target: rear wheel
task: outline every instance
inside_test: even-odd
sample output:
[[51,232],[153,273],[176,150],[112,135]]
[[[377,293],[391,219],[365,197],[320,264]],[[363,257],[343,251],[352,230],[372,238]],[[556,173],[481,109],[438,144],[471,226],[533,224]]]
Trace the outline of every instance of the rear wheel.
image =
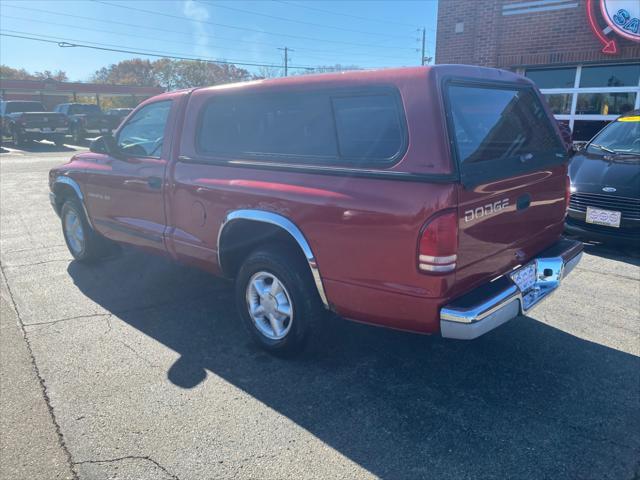
[[12,142],[16,147],[21,146],[22,146],[26,143],[25,140],[24,136],[18,129],[14,128],[12,131]]
[[82,143],[84,139],[83,137],[82,130],[79,126],[75,126],[72,130],[72,137],[74,144],[78,145]]
[[93,230],[89,224],[84,214],[83,208],[78,200],[74,198],[65,201],[61,210],[61,219],[64,238],[70,252],[75,259],[82,262],[91,262],[103,257],[108,253],[108,244],[106,239],[102,237]]
[[290,354],[299,351],[318,329],[325,313],[305,262],[296,256],[288,253],[283,248],[273,247],[256,251],[249,256],[242,265],[236,279],[236,301],[239,312],[244,324],[251,336],[262,348],[273,353]]

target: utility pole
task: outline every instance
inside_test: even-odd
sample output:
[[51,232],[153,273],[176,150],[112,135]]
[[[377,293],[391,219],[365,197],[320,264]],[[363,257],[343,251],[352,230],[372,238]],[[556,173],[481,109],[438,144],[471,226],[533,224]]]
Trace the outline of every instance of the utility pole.
[[282,48],[278,48],[278,50],[280,50],[284,51],[284,77],[288,76],[288,61],[289,63],[288,53],[295,50],[293,50],[288,48],[289,47],[286,47]]
[[426,35],[426,29],[427,28],[423,27],[422,32],[422,41],[421,60],[421,65],[425,66],[425,55]]

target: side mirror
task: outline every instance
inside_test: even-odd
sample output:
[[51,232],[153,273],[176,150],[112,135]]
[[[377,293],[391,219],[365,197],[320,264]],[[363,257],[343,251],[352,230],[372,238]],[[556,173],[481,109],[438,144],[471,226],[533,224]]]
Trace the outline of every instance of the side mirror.
[[90,145],[90,151],[94,153],[106,154],[113,156],[117,156],[117,150],[118,150],[115,138],[112,135],[108,134],[99,137],[93,140]]

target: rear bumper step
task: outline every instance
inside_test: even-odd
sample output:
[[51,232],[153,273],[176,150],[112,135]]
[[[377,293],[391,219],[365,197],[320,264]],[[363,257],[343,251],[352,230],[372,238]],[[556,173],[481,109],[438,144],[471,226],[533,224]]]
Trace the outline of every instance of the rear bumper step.
[[477,288],[442,308],[440,315],[440,328],[442,337],[468,340],[476,338],[510,320],[529,311],[558,288],[563,280],[578,264],[582,256],[582,243],[574,240],[562,239],[526,264],[536,263],[536,280],[532,288],[523,293],[507,274]]

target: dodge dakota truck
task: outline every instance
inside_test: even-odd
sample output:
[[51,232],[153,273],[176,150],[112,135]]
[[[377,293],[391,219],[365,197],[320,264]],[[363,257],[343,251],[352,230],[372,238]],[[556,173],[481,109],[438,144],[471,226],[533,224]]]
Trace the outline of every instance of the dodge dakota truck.
[[458,339],[473,339],[526,312],[554,292],[581,259],[582,243],[561,238],[569,199],[568,154],[552,115],[532,81],[509,72],[478,67],[436,66],[295,77],[175,91],[151,98],[137,107],[114,133],[93,141],[89,152],[77,154],[67,163],[50,171],[50,196],[70,252],[77,261],[96,261],[109,249],[108,242],[133,245],[206,270],[214,274],[235,279],[235,299],[240,318],[253,338],[270,352],[294,352],[326,329],[326,309],[344,318],[397,329]]
[[32,140],[51,140],[58,146],[62,146],[68,130],[68,122],[65,116],[54,112],[46,112],[45,108],[42,103],[35,101],[1,101],[0,106],[0,138],[9,137],[14,146],[22,146]]

